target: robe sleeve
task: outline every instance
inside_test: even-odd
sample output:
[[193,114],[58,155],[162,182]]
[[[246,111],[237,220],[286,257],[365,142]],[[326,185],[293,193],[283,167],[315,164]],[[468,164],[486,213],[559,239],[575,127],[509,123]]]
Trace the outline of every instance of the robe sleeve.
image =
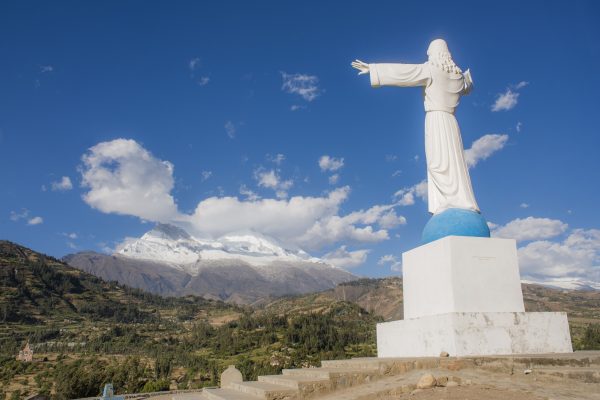
[[464,86],[463,90],[461,94],[466,95],[470,94],[470,91],[471,93],[473,87],[473,83],[470,71],[468,68],[467,71],[463,74],[464,80]]
[[425,86],[429,84],[431,76],[428,64],[410,64],[388,63],[380,64],[369,64],[371,85],[374,87],[387,86],[397,86],[406,87]]

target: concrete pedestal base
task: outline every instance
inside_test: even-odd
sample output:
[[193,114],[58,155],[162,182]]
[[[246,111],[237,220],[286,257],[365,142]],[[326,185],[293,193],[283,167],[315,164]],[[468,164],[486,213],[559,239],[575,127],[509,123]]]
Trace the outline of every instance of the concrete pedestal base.
[[529,354],[572,352],[567,316],[563,313],[526,313],[521,290],[516,244],[514,240],[490,238],[448,236],[404,253],[403,258],[404,320],[377,324],[377,344],[379,357],[415,357],[438,356],[443,350],[454,356]]
[[437,357],[443,350],[453,356],[502,355],[520,354],[572,353],[572,347],[566,313],[554,312],[453,312],[454,313],[441,314],[377,324],[377,337],[378,357]]

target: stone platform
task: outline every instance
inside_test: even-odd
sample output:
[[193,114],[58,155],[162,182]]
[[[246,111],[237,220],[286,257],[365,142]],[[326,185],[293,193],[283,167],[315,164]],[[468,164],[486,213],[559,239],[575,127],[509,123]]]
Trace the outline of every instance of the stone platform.
[[[565,354],[547,354],[508,356],[464,357],[374,358],[323,361],[321,367],[283,370],[282,375],[262,376],[255,382],[239,382],[228,388],[204,389],[202,395],[197,395],[197,400],[298,400],[302,399],[353,400],[404,398],[414,390],[419,377],[428,371],[438,377],[443,375],[463,385],[484,385],[488,387],[523,390],[542,396],[557,399],[600,399],[600,351]],[[175,394],[171,400],[180,400]]]

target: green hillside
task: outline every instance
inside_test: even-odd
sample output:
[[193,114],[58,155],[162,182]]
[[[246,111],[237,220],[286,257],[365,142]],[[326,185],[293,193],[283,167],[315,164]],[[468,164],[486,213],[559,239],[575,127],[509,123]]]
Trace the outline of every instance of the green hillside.
[[[316,365],[323,359],[375,355],[374,325],[382,319],[367,312],[354,303],[333,300],[324,305],[303,308],[301,312],[292,307],[260,310],[238,307],[194,297],[178,298],[163,298],[99,279],[56,260],[10,242],[2,241],[0,245],[0,385],[0,396],[22,396],[42,392],[59,399],[98,395],[103,384],[111,381],[119,394],[170,388],[191,388],[216,385],[221,371],[229,364],[236,364],[248,380],[260,374],[279,372],[282,368]],[[35,350],[34,363],[17,362],[14,357],[27,340]]]

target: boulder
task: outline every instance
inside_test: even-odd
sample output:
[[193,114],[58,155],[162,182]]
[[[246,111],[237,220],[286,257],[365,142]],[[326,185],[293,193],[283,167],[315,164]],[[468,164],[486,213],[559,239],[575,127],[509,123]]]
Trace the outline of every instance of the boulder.
[[420,389],[427,389],[432,388],[436,385],[436,381],[435,377],[431,374],[423,374],[417,383],[417,388]]
[[447,385],[448,381],[448,377],[446,376],[436,377],[436,385],[442,387],[448,386]]

